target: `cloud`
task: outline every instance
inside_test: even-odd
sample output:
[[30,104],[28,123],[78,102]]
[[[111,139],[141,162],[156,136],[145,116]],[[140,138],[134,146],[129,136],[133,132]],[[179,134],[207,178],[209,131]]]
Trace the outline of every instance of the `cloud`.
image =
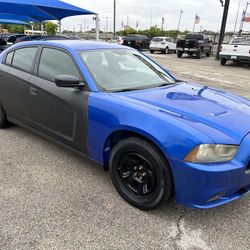
[[[192,30],[196,13],[201,17],[201,23],[195,28],[200,31],[200,25],[204,29],[208,30],[219,31],[221,23],[223,11],[219,0],[213,0],[209,1],[205,0],[177,0],[173,1],[169,0],[117,0],[117,30],[121,29],[121,23],[126,24],[128,20],[130,26],[135,27],[138,20],[139,24],[139,28],[144,29],[149,28],[151,24],[161,26],[161,18],[165,17],[166,21],[164,25],[164,29],[176,29],[178,22],[180,10],[184,11],[181,24],[181,30]],[[109,30],[112,31],[113,21],[113,0],[101,0],[97,1],[89,0],[81,1],[83,0],[63,0],[66,2],[99,13],[101,21],[101,29],[106,31],[106,16],[108,19]],[[77,17],[71,17],[63,20],[63,24],[64,28],[76,29],[79,30],[81,24],[85,24],[86,29],[95,27],[95,23],[92,19],[92,17],[85,16],[79,16]],[[231,0],[227,27],[227,31],[233,31],[234,29],[238,6],[238,0]],[[238,30],[242,12],[245,7],[247,0],[242,0],[240,9],[239,20],[237,26]],[[246,24],[245,28],[250,30],[250,24]]]

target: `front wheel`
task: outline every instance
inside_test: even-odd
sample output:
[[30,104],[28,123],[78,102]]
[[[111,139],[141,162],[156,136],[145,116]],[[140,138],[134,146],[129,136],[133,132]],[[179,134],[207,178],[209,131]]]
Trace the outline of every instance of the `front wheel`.
[[170,52],[169,48],[167,47],[164,52],[165,54],[169,54]]
[[3,129],[7,127],[8,123],[6,114],[4,109],[0,103],[0,129]]
[[156,208],[169,199],[172,193],[172,176],[167,163],[163,157],[153,145],[143,140],[135,138],[129,138],[118,143],[112,150],[109,163],[109,168],[111,179],[119,194],[128,202],[139,209],[146,210],[151,210]]
[[150,50],[150,53],[153,54],[154,52],[154,50]]

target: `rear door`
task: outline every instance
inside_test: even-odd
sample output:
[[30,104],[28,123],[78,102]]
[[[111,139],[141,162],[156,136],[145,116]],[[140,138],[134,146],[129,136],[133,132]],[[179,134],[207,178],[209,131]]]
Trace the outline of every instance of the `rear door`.
[[32,127],[74,149],[84,154],[87,154],[87,116],[89,91],[87,90],[75,88],[60,88],[55,85],[55,78],[60,75],[73,75],[82,79],[80,72],[76,64],[70,54],[66,51],[52,47],[42,47],[40,53],[40,58],[37,63],[36,71],[36,75],[32,76],[30,81],[29,104],[29,110],[32,121]]
[[3,64],[0,65],[0,99],[5,110],[9,118],[11,118],[23,123],[27,123],[29,119],[28,108],[28,100],[29,82],[33,72],[34,68],[34,63],[38,47],[23,47],[9,52],[6,56],[4,60]]

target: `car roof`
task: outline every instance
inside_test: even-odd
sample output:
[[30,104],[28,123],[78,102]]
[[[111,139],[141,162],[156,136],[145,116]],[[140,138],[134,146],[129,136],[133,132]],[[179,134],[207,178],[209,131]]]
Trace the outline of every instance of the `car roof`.
[[[110,43],[100,42],[91,41],[77,40],[51,40],[49,41],[36,41],[24,42],[20,44],[15,44],[17,45],[12,46],[12,49],[26,46],[35,45],[44,45],[58,47],[63,48],[68,50],[71,49],[78,51],[79,50],[83,50],[102,49],[107,49],[126,48],[123,46],[119,45]],[[131,49],[132,48],[126,47],[127,49]]]

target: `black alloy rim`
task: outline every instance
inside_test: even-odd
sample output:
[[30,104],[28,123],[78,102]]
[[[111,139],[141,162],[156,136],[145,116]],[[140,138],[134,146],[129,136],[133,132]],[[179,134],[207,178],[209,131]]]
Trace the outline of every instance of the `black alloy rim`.
[[145,157],[138,153],[133,152],[128,154],[127,154],[122,157],[121,158],[118,169],[120,178],[121,178],[123,184],[126,188],[129,191],[135,194],[142,196],[149,195],[154,190],[156,181],[155,182],[155,177],[152,166],[149,162]]

